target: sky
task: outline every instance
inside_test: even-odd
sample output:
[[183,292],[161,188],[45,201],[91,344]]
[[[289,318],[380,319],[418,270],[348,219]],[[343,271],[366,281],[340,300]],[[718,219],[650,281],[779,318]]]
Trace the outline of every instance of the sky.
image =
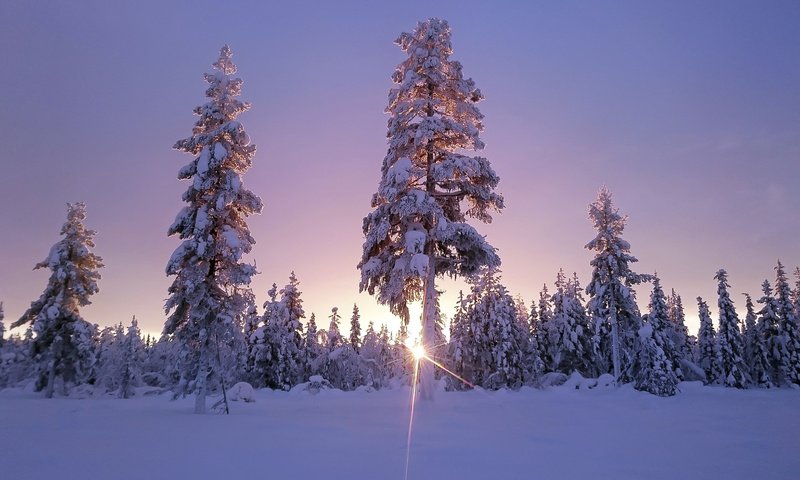
[[[404,55],[392,41],[429,16],[450,21],[454,55],[487,98],[479,105],[485,117],[484,152],[499,176],[507,208],[489,225],[477,225],[502,258],[503,283],[529,303],[561,267],[588,282],[592,254],[583,247],[595,235],[586,213],[600,186],[607,185],[629,222],[625,232],[639,272],[658,272],[664,286],[682,295],[691,331],[697,328],[695,296],[703,295],[716,311],[715,271],[727,268],[735,302],[743,317],[743,291],[759,297],[761,281],[773,278],[777,258],[793,271],[800,263],[800,15],[799,2],[637,2],[483,2],[455,1],[356,2],[56,1],[0,2],[0,89],[4,106],[0,110],[0,300],[5,303],[6,323],[16,320],[44,289],[49,273],[31,270],[59,239],[67,202],[87,202],[87,226],[97,231],[95,252],[105,260],[99,292],[81,312],[88,321],[104,326],[137,318],[143,331],[157,334],[162,330],[169,279],[163,269],[180,240],[165,235],[179,209],[186,184],[176,179],[178,170],[192,158],[170,147],[191,134],[194,107],[205,102],[202,73],[210,71],[222,44],[230,44],[244,85],[241,98],[253,107],[239,118],[259,150],[243,183],[265,201],[263,214],[248,219],[256,244],[250,258],[260,271],[252,286],[260,305],[273,281],[282,287],[295,270],[308,316],[314,311],[324,328],[332,306],[338,306],[346,320],[357,302],[364,322],[398,324],[388,311],[358,289],[363,217],[369,212],[386,149],[386,107],[391,74]],[[450,314],[463,281],[444,281],[443,312]],[[639,289],[639,305],[646,311],[649,290]]]

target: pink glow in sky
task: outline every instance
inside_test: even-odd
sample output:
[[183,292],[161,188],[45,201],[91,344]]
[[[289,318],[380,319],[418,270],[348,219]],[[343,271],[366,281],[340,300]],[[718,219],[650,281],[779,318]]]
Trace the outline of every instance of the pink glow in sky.
[[[741,317],[744,291],[758,297],[761,280],[772,279],[778,257],[792,270],[800,263],[800,56],[800,2],[599,2],[403,2],[403,8],[388,2],[97,2],[0,2],[0,91],[4,92],[0,116],[1,208],[0,300],[5,302],[6,322],[16,320],[45,287],[48,273],[31,270],[57,240],[68,202],[87,202],[87,225],[98,232],[95,252],[105,259],[99,293],[82,313],[88,321],[102,325],[128,322],[135,313],[144,331],[160,333],[165,317],[162,308],[169,282],[163,269],[178,241],[165,233],[180,208],[184,186],[175,175],[190,158],[170,149],[176,140],[188,136],[195,119],[191,109],[204,102],[202,74],[210,69],[222,44],[230,44],[244,84],[242,98],[254,107],[240,119],[259,150],[244,182],[267,206],[248,223],[257,242],[252,256],[261,272],[252,284],[260,305],[273,281],[282,287],[293,269],[300,280],[307,315],[314,311],[323,327],[332,306],[338,306],[346,322],[354,301],[360,305],[362,321],[397,322],[368,296],[358,294],[361,223],[377,185],[386,145],[386,106],[391,73],[403,56],[392,40],[429,16],[445,17],[453,28],[454,55],[485,94],[485,152],[500,176],[507,207],[491,226],[478,226],[502,255],[504,284],[530,302],[561,267],[588,281],[590,253],[582,248],[594,235],[586,210],[602,184],[610,186],[618,206],[631,217],[626,233],[641,272],[658,272],[667,291],[674,287],[683,297],[692,331],[696,330],[696,295],[716,305],[714,271],[727,267]],[[442,307],[448,315],[462,282],[447,282]],[[641,291],[639,304],[646,310],[648,289]]]

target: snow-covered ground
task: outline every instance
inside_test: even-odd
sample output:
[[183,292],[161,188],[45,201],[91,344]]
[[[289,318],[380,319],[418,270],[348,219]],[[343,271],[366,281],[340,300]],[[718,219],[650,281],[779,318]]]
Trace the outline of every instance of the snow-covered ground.
[[[578,390],[568,386],[540,390],[440,392],[433,404],[418,404],[414,422],[408,479],[800,479],[800,390],[734,390],[683,383],[676,397],[660,398],[630,388]],[[323,391],[319,393],[257,391],[255,403],[232,402],[232,415],[194,415],[192,398],[171,401],[167,395],[122,400],[110,398],[43,400],[38,394],[10,389],[0,391],[0,479],[189,479],[254,478],[404,479],[410,394],[407,388],[373,392]]]

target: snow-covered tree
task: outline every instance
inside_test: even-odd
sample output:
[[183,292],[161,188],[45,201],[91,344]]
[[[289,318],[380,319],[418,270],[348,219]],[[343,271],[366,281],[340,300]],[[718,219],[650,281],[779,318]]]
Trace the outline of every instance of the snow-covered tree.
[[4,335],[5,335],[4,315],[3,302],[0,302],[0,347],[1,349],[3,345],[5,341]]
[[634,382],[634,387],[638,390],[645,391],[660,396],[671,396],[676,393],[678,380],[673,368],[672,361],[666,356],[661,344],[663,337],[659,340],[658,335],[652,323],[645,323],[639,331],[636,346],[636,350],[632,367]]
[[174,148],[196,157],[179,171],[178,179],[191,181],[182,198],[187,203],[168,230],[168,235],[176,235],[183,241],[167,263],[166,274],[174,277],[164,309],[169,314],[163,333],[173,336],[183,348],[183,357],[181,390],[185,393],[196,392],[195,413],[205,413],[205,396],[231,372],[222,371],[219,359],[220,345],[229,345],[242,335],[242,325],[252,294],[249,285],[256,270],[255,265],[244,263],[242,257],[251,251],[254,241],[246,222],[246,218],[263,210],[261,199],[242,186],[242,175],[250,167],[256,149],[237,117],[251,107],[237,99],[241,91],[242,80],[235,77],[236,67],[232,61],[230,48],[226,45],[221,50],[213,72],[206,74],[208,103],[195,108],[194,113],[200,117],[193,128],[191,136],[176,143]]
[[326,347],[328,352],[335,350],[344,344],[344,339],[340,332],[340,325],[341,317],[338,312],[338,307],[332,307],[331,312],[329,326],[327,333],[327,342]]
[[776,303],[776,312],[781,333],[781,340],[786,358],[784,362],[788,382],[800,385],[800,329],[791,298],[791,292],[783,265],[779,260],[775,268],[777,277],[774,288],[774,296]]
[[669,320],[668,327],[668,331],[679,357],[684,360],[691,360],[691,348],[689,342],[689,334],[685,322],[685,313],[681,297],[672,288],[670,296],[667,299],[667,313]]
[[697,297],[700,325],[698,335],[697,351],[695,357],[697,365],[704,370],[706,379],[706,383],[711,384],[716,382],[719,376],[719,372],[717,358],[717,347],[716,334],[711,317],[708,305],[701,297]]
[[119,394],[120,398],[129,398],[134,394],[135,388],[141,385],[142,381],[142,369],[145,358],[145,351],[137,321],[134,316],[121,343],[121,350],[123,354],[118,372],[119,380]]
[[288,284],[280,291],[281,299],[275,302],[275,294],[272,290],[270,295],[273,300],[268,301],[264,306],[266,315],[270,315],[264,319],[266,352],[262,354],[262,361],[265,385],[271,388],[288,390],[295,385],[301,382],[305,372],[305,340],[302,335],[302,328],[301,319],[305,318],[299,286],[299,282],[292,271]]
[[627,377],[621,377],[631,363],[641,322],[639,310],[635,300],[635,292],[631,287],[648,280],[650,276],[634,273],[630,268],[630,264],[638,261],[630,252],[630,244],[621,237],[628,218],[620,214],[617,208],[613,205],[611,192],[605,187],[601,187],[596,200],[589,207],[589,217],[597,231],[597,236],[584,247],[597,253],[590,263],[593,269],[592,278],[586,289],[589,296],[588,311],[595,325],[595,343],[597,363],[606,369],[609,364],[613,366],[613,374],[617,381],[631,380]]
[[714,277],[718,282],[719,329],[717,336],[717,354],[721,383],[726,386],[738,388],[746,388],[750,382],[747,367],[744,360],[744,347],[741,335],[740,323],[732,301],[727,290],[730,286],[727,281],[727,272],[721,268]]
[[[388,127],[389,148],[383,162],[378,190],[371,201],[373,210],[363,221],[365,239],[362,258],[358,265],[362,275],[360,289],[377,295],[380,303],[389,305],[391,311],[408,322],[408,302],[423,300],[422,343],[427,350],[433,347],[435,331],[436,276],[470,276],[483,266],[497,267],[501,262],[495,250],[466,220],[471,218],[490,223],[491,212],[503,209],[503,197],[493,191],[500,180],[484,157],[464,155],[465,151],[482,149],[484,145],[478,136],[483,128],[482,115],[475,104],[484,97],[471,79],[463,77],[461,63],[452,60],[451,31],[447,21],[434,18],[419,23],[413,33],[402,33],[396,42],[409,57],[396,67],[393,77],[396,87],[390,90],[387,112],[390,116]],[[420,374],[421,398],[433,398],[433,368],[429,362],[423,362]]]
[[553,304],[553,318],[547,323],[548,353],[552,370],[564,373],[568,375],[577,371],[584,375],[591,375],[591,340],[588,320],[579,291],[580,286],[577,282],[577,277],[567,280],[562,269],[557,275],[556,290],[551,299]]
[[69,384],[77,384],[87,379],[94,361],[93,345],[94,327],[80,316],[79,309],[91,303],[89,297],[98,292],[97,280],[101,279],[98,269],[104,266],[100,257],[90,251],[95,246],[93,239],[95,232],[85,228],[84,223],[86,215],[84,203],[68,204],[67,220],[60,231],[64,238],[52,247],[47,258],[36,265],[34,269],[49,268],[51,272],[48,284],[39,299],[31,303],[30,308],[10,327],[15,328],[32,322],[35,338],[33,342],[33,356],[38,372],[37,391],[44,389],[46,398],[52,397],[57,379],[62,380],[62,393],[67,394]]
[[674,324],[669,318],[669,310],[666,297],[663,290],[658,276],[654,275],[652,278],[653,289],[650,297],[649,312],[644,319],[652,328],[652,332],[650,336],[657,345],[663,352],[670,364],[675,377],[679,380],[683,380],[683,373],[681,367],[681,353],[676,346],[673,340],[674,336]]
[[360,316],[358,306],[354,303],[353,312],[351,317],[350,326],[349,341],[354,350],[358,353],[360,352],[361,342],[361,333]]
[[463,370],[455,372],[472,383],[489,389],[508,388],[520,388],[527,377],[525,361],[526,336],[516,319],[516,309],[512,297],[501,283],[496,269],[487,269],[474,279],[472,291],[467,301],[469,308],[467,315],[469,338],[462,339],[463,351],[462,356]]
[[544,371],[548,372],[553,371],[552,362],[549,353],[552,349],[550,344],[549,333],[550,324],[553,318],[553,308],[550,295],[546,284],[545,283],[539,295],[538,308],[538,325],[534,334],[536,343],[537,343],[543,364]]
[[306,325],[304,350],[306,358],[305,359],[306,378],[304,380],[318,373],[317,359],[323,354],[322,347],[319,342],[319,333],[317,328],[315,314],[312,313]]
[[[766,323],[759,320],[755,311],[753,302],[749,294],[744,294],[746,299],[746,306],[747,312],[745,320],[745,329],[743,335],[743,340],[745,348],[745,360],[749,368],[750,373],[750,377],[754,384],[758,386],[768,388],[772,386],[771,373],[770,355],[764,335],[766,329],[768,328]],[[764,303],[768,305],[772,304],[770,297],[770,284],[766,281]]]

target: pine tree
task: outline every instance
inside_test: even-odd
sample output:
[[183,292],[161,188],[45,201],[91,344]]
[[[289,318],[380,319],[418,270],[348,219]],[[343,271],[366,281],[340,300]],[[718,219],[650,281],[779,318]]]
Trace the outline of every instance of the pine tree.
[[539,296],[538,309],[538,319],[539,317],[538,327],[535,333],[537,343],[543,364],[543,372],[551,372],[554,370],[553,365],[553,361],[549,353],[552,349],[550,343],[549,332],[553,316],[553,310],[550,295],[546,284],[544,284]]
[[592,278],[586,289],[589,296],[588,311],[595,325],[595,345],[598,364],[606,368],[609,363],[613,366],[613,374],[617,381],[629,380],[628,376],[621,377],[631,364],[641,320],[639,311],[632,286],[649,280],[649,276],[635,273],[631,270],[629,264],[639,261],[630,254],[630,244],[621,237],[628,217],[620,215],[618,209],[613,205],[611,192],[604,186],[599,192],[597,199],[589,207],[589,217],[597,231],[597,236],[584,247],[597,253],[590,263],[593,269]]
[[785,379],[792,383],[800,385],[800,326],[794,312],[794,306],[792,305],[791,292],[786,274],[782,264],[779,260],[775,268],[777,276],[774,289],[774,294],[777,308],[776,313],[778,318],[781,335],[781,340],[784,346],[786,358],[785,363],[785,373],[789,376]]
[[312,313],[306,325],[305,344],[305,350],[306,360],[305,358],[306,379],[318,373],[318,359],[322,354],[322,348],[319,342],[319,335],[316,323],[315,314]]
[[[747,294],[743,294],[746,299],[746,306],[747,312],[745,322],[745,329],[743,335],[743,339],[745,347],[745,361],[749,367],[750,377],[755,385],[767,388],[771,387],[773,384],[770,377],[771,368],[769,351],[766,344],[764,334],[764,324],[758,320],[751,297]],[[766,295],[769,296],[770,289],[768,281],[766,284]],[[766,302],[770,303],[768,299]]]
[[793,302],[796,321],[800,322],[800,267],[796,267],[795,272],[795,288],[792,293]]
[[360,318],[358,306],[354,303],[352,318],[351,316],[350,329],[349,340],[351,345],[357,354],[360,352],[361,342],[361,333]]
[[129,327],[121,343],[123,355],[122,360],[119,366],[119,394],[120,398],[129,399],[134,393],[136,387],[141,386],[142,380],[142,369],[145,357],[144,345],[142,341],[136,318],[134,316]]
[[764,306],[758,311],[759,321],[759,330],[762,336],[767,353],[768,366],[767,371],[771,383],[778,386],[783,386],[791,384],[790,361],[790,356],[786,347],[780,326],[780,320],[777,313],[779,308],[776,300],[772,293],[771,283],[767,280],[763,280],[762,287],[763,296],[757,301]]
[[652,323],[645,323],[638,333],[637,346],[632,368],[635,389],[648,392],[660,396],[673,396],[677,390],[678,379],[674,372],[672,363],[661,346],[663,339],[659,339]]
[[691,349],[688,330],[685,323],[685,313],[681,297],[672,289],[669,298],[668,296],[667,312],[669,320],[668,328],[668,332],[675,346],[679,358],[685,361],[690,361],[691,357]]
[[738,318],[732,301],[727,290],[730,286],[727,282],[727,272],[721,268],[714,277],[718,282],[719,329],[717,337],[717,355],[720,373],[720,380],[723,385],[738,388],[746,388],[750,381],[747,367],[744,361],[744,350]]
[[3,345],[5,341],[4,335],[5,335],[4,315],[3,302],[0,302],[0,347],[1,349]]
[[668,361],[675,376],[679,381],[683,379],[683,373],[681,367],[681,354],[673,340],[674,336],[673,322],[669,318],[669,311],[667,303],[667,299],[661,286],[660,280],[657,274],[652,277],[653,289],[650,297],[649,312],[644,321],[651,325],[653,331],[651,337],[663,352]]
[[707,384],[712,384],[716,382],[719,376],[717,357],[717,345],[716,336],[708,305],[701,297],[697,297],[699,313],[700,327],[698,333],[698,340],[696,358],[696,362],[700,368],[702,368],[705,374]]
[[329,327],[327,331],[327,351],[331,352],[342,346],[344,343],[343,337],[340,332],[340,328],[339,328],[341,317],[338,312],[338,307],[333,307],[331,311]]
[[301,319],[305,318],[299,286],[299,282],[293,271],[289,278],[289,283],[279,291],[281,299],[276,302],[274,290],[270,294],[272,300],[265,305],[265,311],[270,316],[264,320],[265,328],[265,342],[269,352],[264,363],[265,383],[269,388],[288,390],[300,382],[305,372],[305,340],[302,335],[302,328]]
[[525,361],[525,338],[524,333],[516,320],[516,309],[512,297],[501,283],[496,269],[487,269],[480,275],[473,279],[472,291],[468,300],[469,308],[467,315],[469,337],[461,340],[464,345],[463,361],[465,365],[463,371],[457,373],[471,383],[491,389],[506,388],[519,389],[527,376]]
[[182,369],[184,393],[196,392],[195,413],[204,413],[206,394],[231,372],[221,371],[220,345],[231,345],[239,335],[249,302],[251,277],[257,273],[255,266],[242,262],[242,257],[251,251],[254,240],[245,221],[248,216],[262,212],[262,201],[243,186],[241,176],[250,167],[256,150],[237,117],[251,106],[236,99],[241,91],[242,80],[235,77],[236,67],[232,62],[230,48],[226,45],[221,49],[219,59],[213,64],[215,72],[206,74],[208,103],[194,109],[199,118],[190,137],[177,142],[174,148],[196,157],[179,171],[178,179],[192,181],[182,198],[187,203],[168,230],[169,235],[177,235],[183,241],[170,258],[166,270],[167,275],[175,277],[164,309],[169,313],[163,332],[175,338],[184,350]]
[[557,275],[556,290],[551,299],[554,306],[552,319],[548,324],[548,338],[549,358],[552,362],[552,370],[564,373],[568,375],[577,371],[584,375],[590,375],[591,358],[591,339],[589,335],[588,319],[578,290],[577,277],[567,281],[562,269]]
[[[478,135],[483,129],[482,116],[476,105],[483,97],[472,80],[463,78],[461,64],[451,59],[451,29],[446,21],[433,18],[419,23],[413,33],[402,33],[396,42],[409,57],[396,68],[393,79],[397,86],[390,91],[387,112],[390,116],[388,128],[389,148],[382,166],[382,177],[372,201],[373,210],[363,221],[365,239],[362,258],[358,265],[362,275],[360,290],[378,294],[378,302],[389,305],[392,312],[408,323],[408,303],[423,299],[422,343],[426,351],[434,347],[436,276],[470,276],[483,266],[499,266],[500,260],[495,250],[466,220],[472,218],[489,223],[493,212],[503,209],[503,197],[493,191],[499,180],[486,158],[465,156],[462,151],[481,150],[484,146]],[[430,362],[423,362],[420,374],[421,398],[432,399],[433,371]]]
[[103,267],[102,259],[90,251],[95,246],[93,239],[95,232],[84,227],[85,214],[85,203],[68,204],[67,220],[60,231],[64,238],[52,247],[47,258],[36,265],[34,269],[49,268],[52,272],[47,286],[38,300],[34,301],[22,317],[10,326],[14,328],[31,323],[36,336],[33,342],[33,355],[38,372],[37,391],[44,389],[46,398],[53,397],[56,379],[62,380],[63,393],[67,393],[68,384],[80,383],[87,379],[94,360],[93,343],[94,327],[80,316],[79,308],[91,304],[89,297],[98,292],[97,280],[101,279],[98,269]]

